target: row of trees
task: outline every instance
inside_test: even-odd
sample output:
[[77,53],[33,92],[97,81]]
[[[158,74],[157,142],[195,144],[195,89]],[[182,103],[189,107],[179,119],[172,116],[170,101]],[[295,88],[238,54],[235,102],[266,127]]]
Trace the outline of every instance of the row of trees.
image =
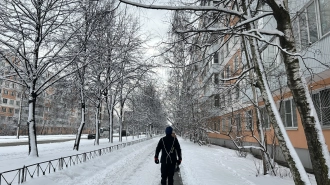
[[86,109],[93,109],[95,113],[95,127],[96,135],[95,144],[99,144],[101,120],[101,114],[107,113],[107,124],[110,130],[109,142],[113,142],[113,120],[116,113],[119,119],[120,131],[120,141],[122,141],[121,133],[122,129],[124,107],[134,90],[142,87],[143,81],[149,79],[148,75],[152,66],[143,60],[142,53],[144,40],[142,39],[139,21],[131,14],[126,6],[120,6],[119,2],[112,0],[107,1],[97,0],[72,1],[68,0],[33,0],[29,1],[13,0],[0,2],[0,55],[11,67],[11,71],[0,78],[18,84],[28,91],[28,119],[22,121],[28,124],[29,156],[38,156],[36,129],[36,106],[38,98],[45,93],[50,98],[57,90],[57,96],[71,97],[71,102],[78,103],[67,108],[63,105],[61,111],[66,115],[70,113],[72,107],[79,111],[80,123],[73,149],[78,151],[82,132],[86,123]]
[[[258,142],[259,147],[253,147],[260,150],[263,157],[265,174],[271,173],[272,160],[267,150],[267,144],[264,131],[266,129],[263,123],[262,115],[258,106],[258,95],[263,99],[271,125],[274,129],[277,141],[290,168],[295,184],[311,184],[301,162],[288,137],[279,111],[273,98],[269,84],[270,74],[265,67],[265,62],[260,53],[261,44],[267,46],[271,45],[276,46],[285,66],[284,70],[288,85],[301,118],[314,171],[317,184],[330,184],[330,166],[329,153],[322,134],[322,130],[312,100],[308,91],[307,84],[301,70],[299,59],[303,59],[303,54],[298,53],[294,38],[288,0],[268,0],[264,1],[254,0],[239,0],[199,1],[194,3],[181,1],[179,6],[173,3],[166,6],[145,3],[145,4],[124,0],[120,1],[134,6],[153,9],[170,10],[176,11],[173,22],[175,35],[170,47],[167,51],[173,51],[169,56],[165,56],[165,60],[176,67],[170,78],[172,82],[180,79],[178,83],[172,84],[168,91],[170,95],[176,98],[171,107],[177,113],[183,111],[187,114],[183,116],[173,114],[173,123],[180,122],[185,129],[190,129],[196,124],[198,128],[205,129],[205,120],[215,116],[214,112],[203,113],[202,106],[196,102],[200,97],[193,96],[200,93],[200,87],[194,88],[193,84],[188,83],[198,80],[196,75],[189,75],[194,69],[194,63],[210,60],[213,55],[226,45],[232,36],[240,36],[242,52],[246,62],[240,74],[230,78],[220,78],[220,80],[234,83],[219,88],[219,93],[224,93],[231,89],[237,88],[239,82],[246,78],[251,82],[250,87],[254,95],[250,98],[257,114],[257,134],[253,136]],[[272,31],[257,27],[258,21],[268,17],[273,17],[277,26]],[[279,40],[278,44],[272,42],[274,38]],[[219,47],[214,47],[214,43],[220,43]],[[263,11],[266,6],[268,11]],[[179,25],[174,22],[180,21]],[[245,91],[240,87],[241,92]],[[178,56],[177,52],[181,52]],[[192,101],[184,101],[188,99]]]

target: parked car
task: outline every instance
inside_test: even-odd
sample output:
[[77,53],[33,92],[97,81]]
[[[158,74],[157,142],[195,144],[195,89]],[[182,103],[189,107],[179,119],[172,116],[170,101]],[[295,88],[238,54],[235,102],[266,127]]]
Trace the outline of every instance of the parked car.
[[95,139],[96,135],[97,134],[88,134],[87,140],[88,139]]
[[125,130],[122,130],[122,136],[130,136],[130,133]]

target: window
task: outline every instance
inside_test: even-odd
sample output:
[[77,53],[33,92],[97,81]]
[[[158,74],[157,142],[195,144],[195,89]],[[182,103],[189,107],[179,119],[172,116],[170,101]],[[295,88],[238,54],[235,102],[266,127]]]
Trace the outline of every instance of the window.
[[301,10],[296,18],[292,20],[293,25],[293,30],[296,44],[298,49],[304,49],[320,39],[320,36],[324,36],[326,34],[330,32],[330,4],[329,0],[312,0],[310,4],[307,5],[307,7]]
[[215,107],[219,107],[220,105],[220,98],[219,94],[216,94],[214,97],[214,105]]
[[221,83],[224,83],[224,80],[223,80],[225,76],[225,71],[224,70],[220,72],[221,74]]
[[19,114],[19,109],[15,109],[15,114]]
[[222,131],[226,131],[226,119],[224,117],[222,120]]
[[6,112],[6,107],[2,107],[2,112]]
[[231,75],[230,66],[229,64],[226,68],[226,78],[230,78]]
[[4,88],[4,92],[3,90],[4,94],[8,94],[8,90],[5,90]]
[[3,99],[3,103],[6,104],[7,104],[8,100],[4,98]]
[[14,105],[14,100],[10,100],[9,103],[9,104]]
[[281,107],[280,111],[282,120],[286,128],[287,127],[297,127],[297,122],[296,107],[294,102],[291,98],[290,100],[283,101]]
[[17,97],[20,97],[21,95],[22,94],[18,92],[17,95]]
[[318,3],[319,1],[320,17],[321,27],[321,31],[322,35],[324,35],[330,31],[330,24],[329,19],[330,21],[330,4],[329,0],[319,0]]
[[330,125],[330,89],[326,89],[312,95],[312,99],[319,119],[322,125]]
[[219,84],[219,75],[220,74],[216,73],[214,75],[214,84]]
[[19,106],[20,106],[20,101],[16,101],[16,105]]
[[310,43],[313,43],[317,41],[318,39],[317,25],[316,12],[316,7],[314,2],[312,2],[307,8],[307,15],[308,23],[309,39]]
[[250,110],[246,112],[246,122],[245,129],[248,130],[253,130],[253,117],[252,110]]
[[262,51],[263,61],[265,68],[270,69],[268,68],[275,67],[276,67],[276,59],[275,46],[269,45],[268,46],[265,50]]
[[238,55],[236,55],[234,61],[234,66],[236,72],[239,68]]
[[215,52],[213,59],[214,64],[215,63],[219,63],[219,53],[217,52]]
[[213,128],[216,132],[217,128],[217,123],[215,121],[213,124]]
[[224,94],[223,93],[220,104],[222,106],[220,107],[225,107],[226,106],[226,102],[225,99],[226,99]]
[[9,108],[9,113],[13,113],[13,108]]
[[241,125],[240,114],[236,114],[235,117],[235,123],[237,127],[237,131],[241,131]]
[[237,86],[234,88],[236,89],[235,94],[235,99],[238,100],[240,96],[240,87],[238,83]]
[[11,93],[11,96],[15,96],[15,92],[13,90]]
[[222,64],[224,61],[224,53],[222,49],[220,52],[220,58]]
[[8,87],[9,87],[9,82],[5,81],[5,86]]
[[263,120],[262,124],[264,125],[264,128],[270,128],[269,121],[269,117],[268,113],[266,109],[266,107],[265,107],[261,108],[261,110],[262,122]]
[[228,106],[231,105],[232,101],[232,96],[231,92],[232,94],[231,90],[228,90],[228,93],[227,98],[228,96],[227,100],[227,104]]

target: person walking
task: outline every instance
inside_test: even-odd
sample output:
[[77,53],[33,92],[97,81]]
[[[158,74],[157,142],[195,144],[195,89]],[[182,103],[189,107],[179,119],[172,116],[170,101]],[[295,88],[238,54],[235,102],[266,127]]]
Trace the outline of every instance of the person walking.
[[[155,154],[154,159],[156,164],[157,164],[161,163],[161,183],[162,185],[166,185],[166,181],[168,181],[168,185],[173,185],[173,178],[176,164],[181,164],[182,160],[180,144],[176,138],[172,136],[173,129],[170,126],[165,129],[166,136],[161,138],[158,143]],[[160,152],[162,150],[161,159],[159,162],[158,156]]]

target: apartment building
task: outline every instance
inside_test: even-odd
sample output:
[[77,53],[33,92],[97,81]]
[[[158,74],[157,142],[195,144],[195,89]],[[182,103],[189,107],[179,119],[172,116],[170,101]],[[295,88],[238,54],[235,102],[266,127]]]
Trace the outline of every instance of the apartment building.
[[[199,100],[199,109],[210,114],[207,116],[215,117],[239,109],[243,104],[240,88],[241,82],[239,82],[233,77],[239,75],[242,71],[243,67],[242,63],[241,46],[241,40],[239,35],[231,34],[226,35],[215,33],[205,33],[197,38],[196,39],[197,45],[210,45],[206,52],[198,51],[199,52],[193,51],[191,59],[195,63],[194,75],[198,77],[198,81],[194,88],[199,90],[198,96],[194,97]],[[204,15],[202,20],[199,24],[199,29],[205,29],[205,25],[209,27],[209,29],[218,28],[225,25],[233,25],[239,20],[235,17],[219,17],[214,13],[210,13],[205,15]],[[201,6],[217,6],[221,1],[201,1]],[[237,8],[237,4],[225,5],[229,8]]]
[[[10,81],[0,80],[0,129],[1,133],[6,134],[12,133],[12,132],[16,130],[17,123],[19,115],[21,102],[21,95],[22,87]],[[8,75],[11,69],[10,65],[2,60],[0,60],[0,65],[2,70],[0,71],[1,75],[1,76]],[[17,80],[15,76],[11,76],[10,79],[14,81]]]
[[[227,135],[230,130],[241,136],[251,136],[254,129],[253,134],[258,134],[255,130],[257,118],[254,108],[248,99],[253,98],[251,89],[244,89],[247,82],[242,81],[236,84],[237,81],[233,79],[227,80],[243,71],[241,67],[246,66],[245,52],[241,51],[242,45],[239,37],[229,36],[225,36],[212,46],[209,53],[213,54],[213,59],[205,62],[199,66],[201,72],[199,86],[204,88],[200,96],[205,101],[213,102],[215,104],[206,106],[210,109],[218,108],[217,113],[212,115],[207,124],[213,131],[208,134],[212,143],[235,149],[236,148],[231,140]],[[321,0],[290,1],[290,10],[292,10],[292,24],[295,36],[297,48],[302,55],[300,59],[300,64],[303,74],[306,79],[319,119],[322,125],[323,133],[327,144],[330,145],[330,28],[330,2]],[[289,89],[286,85],[286,76],[284,66],[279,49],[277,47],[260,42],[259,48],[268,77],[268,82],[273,93],[273,97],[279,109],[284,125],[292,143],[301,159],[303,164],[306,169],[312,169],[306,140],[300,118]],[[263,104],[262,99],[259,98],[259,107],[261,111],[262,120],[258,120],[265,124],[266,130],[268,144],[277,143],[274,134],[274,130],[270,124],[268,116]],[[257,22],[260,29],[261,27],[269,30],[277,28],[274,18],[267,17]],[[276,161],[285,161],[280,149],[277,145],[273,151]],[[250,137],[244,137],[244,145],[256,145],[255,140]],[[270,36],[266,38],[275,45],[279,43],[278,38]],[[204,5],[211,5],[218,1],[204,1]],[[269,7],[263,5],[263,10],[268,11]],[[251,150],[254,154],[259,155],[259,151]],[[235,23],[235,17],[231,20]],[[237,93],[236,89],[241,89]]]
[[[80,123],[81,118],[79,106],[79,96],[75,96],[74,94],[80,94],[73,90],[69,93],[60,92],[60,89],[55,86],[49,89],[38,96],[37,99],[35,111],[35,117],[37,134],[75,134]],[[13,75],[6,78],[10,80],[0,79],[0,135],[15,135],[20,122],[20,135],[27,135],[28,131],[27,125],[28,115],[28,94],[25,88],[14,82],[18,80],[17,76]],[[83,132],[88,133],[94,132],[95,128],[95,122],[94,124],[95,116],[94,111],[91,107],[89,110],[87,109],[85,128]],[[1,76],[10,75],[11,67],[5,60],[0,60],[0,70]],[[104,107],[102,114],[102,118],[106,119],[106,110]]]

